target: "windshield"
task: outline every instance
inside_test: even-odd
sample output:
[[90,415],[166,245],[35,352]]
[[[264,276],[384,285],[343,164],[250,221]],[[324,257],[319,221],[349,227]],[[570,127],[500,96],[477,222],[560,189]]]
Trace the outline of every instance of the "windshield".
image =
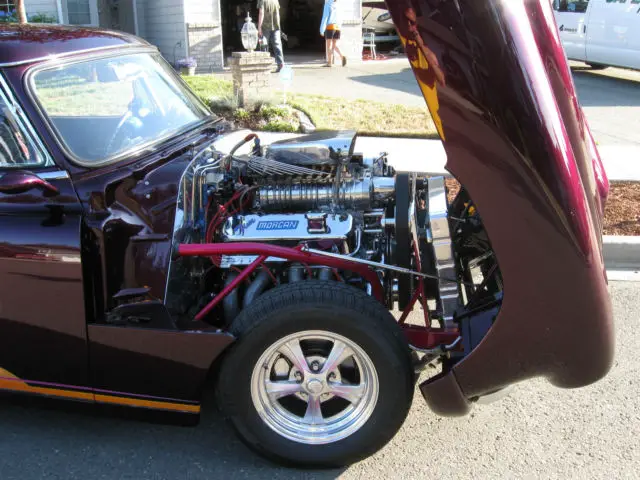
[[159,54],[139,53],[107,58],[98,58],[37,71],[34,75],[32,85],[34,93],[62,143],[75,159],[86,164],[100,164],[117,159],[130,151],[166,138],[206,118],[210,113],[178,78],[173,70]]

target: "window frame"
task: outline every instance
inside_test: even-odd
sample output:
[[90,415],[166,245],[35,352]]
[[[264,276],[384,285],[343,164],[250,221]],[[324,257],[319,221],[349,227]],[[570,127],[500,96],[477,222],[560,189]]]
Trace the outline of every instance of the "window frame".
[[32,125],[18,101],[17,101],[3,75],[0,69],[0,102],[4,102],[9,110],[13,115],[25,139],[38,154],[41,158],[41,162],[35,163],[28,163],[13,165],[0,165],[0,171],[17,170],[25,169],[28,170],[39,170],[56,166],[52,158],[37,132]]
[[[585,14],[588,8],[588,6],[589,2],[594,0],[582,0],[587,2],[587,6],[584,11],[570,10],[560,10],[560,4],[562,0],[553,0],[553,2],[552,6],[554,11],[558,13],[577,14]],[[567,4],[572,3],[580,3],[580,1],[578,0],[566,0]]]
[[[169,132],[161,137],[140,144],[100,161],[92,161],[79,157],[69,148],[61,134],[51,120],[44,107],[36,94],[35,76],[40,72],[95,60],[102,60],[110,58],[142,54],[161,55],[156,47],[146,46],[125,46],[113,51],[106,50],[100,53],[88,53],[68,58],[48,61],[30,68],[26,73],[24,81],[27,94],[57,144],[67,159],[78,166],[95,169],[125,161],[129,158],[136,158],[143,153],[175,136],[183,135],[191,131],[196,130],[217,119],[200,99],[194,94],[186,83],[180,76],[176,75],[180,84],[186,88],[192,101],[205,115],[201,121],[192,123],[180,129]],[[161,57],[169,66],[168,62]]]
[[0,10],[4,8],[8,8],[10,12],[11,9],[15,10],[16,8],[16,4],[15,0],[0,0]]

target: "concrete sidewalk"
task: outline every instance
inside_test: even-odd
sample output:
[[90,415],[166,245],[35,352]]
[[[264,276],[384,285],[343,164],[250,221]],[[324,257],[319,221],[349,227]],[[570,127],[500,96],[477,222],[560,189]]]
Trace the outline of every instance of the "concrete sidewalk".
[[[384,151],[388,153],[389,162],[399,171],[417,171],[424,173],[439,175],[449,175],[445,168],[446,160],[446,155],[441,141],[437,140],[394,138],[382,137],[358,137],[356,143],[356,151],[371,157]],[[608,176],[611,181],[640,181],[640,146],[598,146]],[[265,145],[279,140],[301,136],[297,134],[260,132],[261,141]],[[229,149],[242,138],[246,135],[247,131],[240,131],[232,134],[226,138],[224,142],[216,145],[222,152]],[[247,153],[250,147],[246,146],[237,153]]]

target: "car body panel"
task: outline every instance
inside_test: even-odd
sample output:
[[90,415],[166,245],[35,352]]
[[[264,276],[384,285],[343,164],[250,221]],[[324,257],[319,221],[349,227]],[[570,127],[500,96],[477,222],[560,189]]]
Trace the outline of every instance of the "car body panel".
[[47,197],[39,190],[33,189],[21,194],[0,194],[0,283],[1,287],[0,312],[0,367],[22,379],[84,386],[88,385],[87,345],[80,235],[82,213],[80,205],[68,175],[60,175],[47,181],[61,192],[54,197]]
[[549,2],[534,0],[504,0],[441,2],[426,0],[387,3],[405,44],[412,66],[443,140],[449,169],[466,188],[477,205],[498,260],[504,280],[504,298],[495,323],[477,348],[445,374],[435,377],[421,387],[428,402],[442,414],[457,415],[467,413],[469,401],[518,381],[539,376],[547,377],[554,385],[567,388],[587,385],[603,377],[612,365],[614,350],[613,320],[601,247],[602,207],[608,188],[603,170],[593,172],[601,163],[578,101]]
[[[2,75],[22,106],[57,167],[48,168],[62,173],[62,180],[51,180],[61,193],[42,202],[32,190],[23,196],[12,195],[8,201],[0,194],[0,279],[14,282],[10,290],[14,298],[8,303],[2,294],[1,341],[5,343],[0,358],[0,388],[63,398],[194,413],[209,369],[218,355],[234,340],[232,336],[197,322],[177,328],[163,303],[165,292],[179,182],[195,148],[217,135],[214,118],[156,145],[130,153],[125,161],[90,169],[73,162],[57,142],[29,92],[28,78],[30,71],[48,63],[52,54],[64,62],[90,56],[107,56],[126,48],[133,52],[152,48],[146,42],[125,34],[92,29],[57,27],[3,27]],[[64,228],[35,227],[46,222],[52,204],[66,202]],[[125,323],[112,324],[113,311],[144,310],[145,321],[140,325]],[[117,294],[142,286],[146,292],[140,303]],[[38,304],[25,302],[34,291],[41,300]],[[65,255],[66,262],[52,261]],[[35,254],[42,257],[34,264]]]
[[137,37],[123,32],[109,31],[96,28],[80,28],[69,25],[32,25],[6,24],[2,27],[2,49],[0,49],[0,65],[26,64],[84,53],[126,48],[131,46],[138,47],[150,46],[147,42]]

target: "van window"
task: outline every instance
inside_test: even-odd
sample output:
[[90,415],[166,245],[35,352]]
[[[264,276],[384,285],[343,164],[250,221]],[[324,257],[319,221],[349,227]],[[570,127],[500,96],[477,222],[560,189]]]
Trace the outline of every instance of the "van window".
[[554,0],[553,5],[555,10],[560,12],[577,13],[585,13],[588,6],[589,0]]

